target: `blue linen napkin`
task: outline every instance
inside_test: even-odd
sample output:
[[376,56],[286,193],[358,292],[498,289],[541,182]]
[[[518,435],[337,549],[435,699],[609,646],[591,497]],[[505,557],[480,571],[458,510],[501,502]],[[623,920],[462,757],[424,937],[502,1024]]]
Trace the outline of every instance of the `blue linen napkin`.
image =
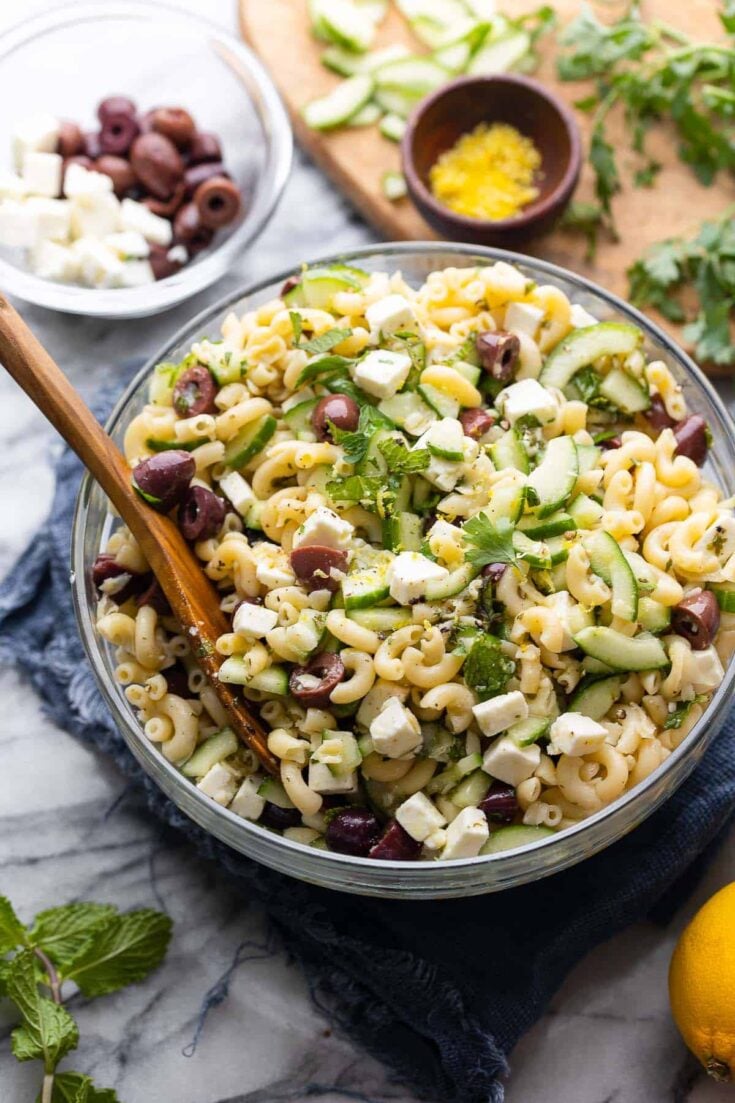
[[[31,681],[53,722],[108,755],[143,795],[151,814],[182,833],[203,857],[218,864],[247,899],[260,899],[291,953],[303,965],[322,1010],[424,1098],[449,1103],[501,1103],[510,1050],[543,1010],[569,970],[589,950],[633,922],[652,914],[665,921],[691,888],[735,807],[735,717],[731,717],[695,772],[662,809],[618,843],[576,867],[536,883],[499,894],[460,900],[403,903],[354,897],[304,884],[257,865],[206,834],[165,798],[129,753],[97,690],[76,629],[69,587],[69,542],[72,513],[82,471],[77,459],[66,450],[58,461],[56,494],[49,519],[0,588],[0,661],[14,665]],[[101,396],[95,411],[103,419],[113,404],[110,395]]]

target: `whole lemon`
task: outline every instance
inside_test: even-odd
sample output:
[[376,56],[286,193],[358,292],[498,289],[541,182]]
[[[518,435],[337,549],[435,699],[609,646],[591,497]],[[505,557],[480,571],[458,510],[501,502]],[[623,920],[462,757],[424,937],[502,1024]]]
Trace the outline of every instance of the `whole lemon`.
[[735,883],[731,883],[717,893],[703,906],[683,932],[672,956],[669,974],[669,993],[673,1017],[685,1042],[713,1078],[720,1081],[735,1079]]

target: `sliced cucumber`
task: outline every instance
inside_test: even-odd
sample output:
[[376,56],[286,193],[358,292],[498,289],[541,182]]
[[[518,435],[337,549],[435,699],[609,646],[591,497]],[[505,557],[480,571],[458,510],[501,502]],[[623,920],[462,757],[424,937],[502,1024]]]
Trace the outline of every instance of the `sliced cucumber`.
[[548,550],[551,560],[552,568],[564,562],[568,559],[571,542],[563,535],[546,538],[544,542]]
[[576,372],[604,357],[627,356],[639,348],[643,341],[643,333],[638,327],[625,323],[606,322],[575,330],[559,343],[547,359],[540,373],[539,382],[546,386],[553,386],[563,390]]
[[723,583],[721,584],[710,584],[708,588],[711,589],[715,596],[719,607],[722,612],[729,613],[735,613],[735,584],[729,583]]
[[283,415],[284,420],[295,435],[307,431],[312,430],[311,416],[318,401],[317,399],[310,399],[289,408]]
[[407,120],[417,103],[417,99],[397,90],[385,88],[384,89],[376,88],[374,95],[375,102],[388,114],[395,115],[402,119]]
[[612,403],[625,414],[633,414],[649,409],[651,401],[649,393],[645,387],[624,370],[617,368],[608,373],[600,385],[600,395]]
[[393,61],[381,66],[374,71],[375,84],[379,91],[396,91],[417,101],[446,82],[448,78],[446,69],[429,58],[417,55],[412,57]]
[[389,112],[382,117],[379,126],[380,133],[389,140],[396,142],[400,142],[406,129],[406,120],[399,115]]
[[535,511],[539,518],[547,517],[564,505],[571,496],[578,477],[579,467],[575,443],[571,437],[562,436],[553,439],[548,442],[542,461],[528,478],[528,484],[535,492],[538,498],[538,505]]
[[482,45],[491,30],[491,23],[487,21],[469,20],[465,29],[455,38],[435,50],[433,56],[434,60],[449,72],[456,75],[465,71],[473,55]]
[[472,363],[460,358],[455,360],[449,365],[459,374],[469,381],[473,386],[478,387],[482,373],[481,368]]
[[379,634],[385,634],[390,633],[412,622],[412,614],[410,609],[398,608],[381,608],[352,609],[347,612],[348,618],[363,627]]
[[490,446],[490,455],[496,469],[514,468],[524,474],[529,474],[529,458],[519,433],[514,429],[509,429]]
[[540,570],[549,570],[553,564],[548,544],[533,540],[517,528],[513,533],[512,539],[514,548],[532,568]]
[[403,198],[407,195],[407,186],[405,177],[402,172],[395,170],[389,170],[384,172],[381,178],[381,189],[386,198],[393,202],[397,201]]
[[506,736],[510,737],[518,746],[523,747],[533,744],[546,735],[552,722],[551,717],[540,717],[530,716],[525,719],[517,722],[509,727],[506,732]]
[[505,36],[484,44],[472,57],[466,71],[468,75],[481,76],[507,72],[517,66],[527,55],[531,47],[531,37],[525,30],[517,30]]
[[446,393],[436,388],[429,384],[419,384],[417,388],[418,393],[426,403],[433,410],[442,418],[457,418],[460,410],[460,403],[455,399]]
[[446,794],[452,789],[465,777],[482,767],[482,756],[478,753],[473,753],[462,758],[437,775],[430,779],[425,788],[428,794]]
[[338,46],[330,46],[321,54],[322,65],[341,76],[348,77],[370,73],[380,66],[411,55],[408,48],[397,43],[361,56]]
[[467,807],[476,807],[486,795],[492,783],[491,777],[483,770],[478,769],[460,782],[449,794],[449,798],[454,805],[461,810]]
[[183,442],[159,439],[148,437],[145,442],[147,448],[151,451],[157,453],[169,450],[181,450],[189,452],[194,450],[202,444],[206,442],[209,438],[204,438],[197,440]]
[[428,513],[434,510],[441,497],[441,492],[437,491],[428,481],[417,475],[413,479],[411,507],[413,511],[422,514]]
[[289,690],[288,672],[283,666],[273,665],[250,678],[247,688],[274,695],[286,695]]
[[267,414],[262,417],[246,425],[227,445],[225,451],[225,462],[228,466],[236,469],[244,466],[262,450],[274,434],[277,427],[276,419]]
[[523,516],[518,524],[519,530],[532,539],[539,540],[544,540],[575,530],[577,526],[571,514],[564,511],[558,511],[541,520],[534,513]]
[[368,102],[354,115],[350,119],[348,125],[352,127],[356,127],[371,126],[378,122],[382,115],[382,112],[378,105],[372,102]]
[[236,734],[229,728],[224,728],[204,741],[180,769],[185,776],[198,779],[203,777],[214,765],[233,754],[238,750],[240,744]]
[[492,833],[487,841],[480,850],[481,855],[495,854],[530,846],[556,834],[551,828],[541,825],[519,825],[502,827]]
[[639,592],[635,576],[618,543],[607,533],[601,530],[592,533],[584,538],[584,547],[589,556],[592,571],[612,588],[611,608],[613,615],[626,621],[633,622],[637,621]]
[[670,663],[664,646],[656,636],[642,634],[634,637],[629,637],[608,627],[596,626],[584,629],[575,636],[575,642],[589,656],[603,663],[613,671],[641,671],[661,669]]
[[596,721],[600,720],[607,714],[619,697],[622,683],[622,679],[616,675],[600,677],[593,675],[584,678],[572,696],[569,705],[569,711],[582,714]]
[[517,472],[513,479],[510,479],[510,468],[506,481],[494,486],[491,491],[490,502],[482,511],[494,525],[499,519],[503,518],[516,523],[522,515],[526,498],[526,481],[522,473]]
[[426,586],[426,600],[430,602],[446,600],[461,593],[479,573],[479,569],[470,563],[466,563],[451,572],[448,577],[442,580],[428,582]]
[[402,511],[384,520],[383,525],[383,544],[396,554],[404,551],[420,551],[422,543],[422,525],[421,518],[416,514],[409,512]]
[[385,429],[377,429],[370,437],[364,457],[356,466],[357,474],[374,475],[385,475],[389,472],[387,462],[380,449],[380,444],[393,439],[393,433]]
[[378,403],[378,410],[383,413],[412,436],[420,436],[437,420],[435,412],[427,405],[418,393],[406,391]]
[[[583,529],[590,529],[599,523],[604,513],[603,507],[583,492],[576,495],[568,505],[568,512],[573,522],[572,527]],[[578,445],[578,457],[581,452]]]
[[598,447],[592,444],[576,444],[580,478],[591,470],[599,466],[599,460],[602,450]]
[[369,277],[363,270],[348,266],[335,264],[328,267],[318,267],[306,270],[300,275],[298,283],[284,295],[284,302],[290,307],[306,306],[316,309],[328,310],[331,308],[333,296],[341,291],[359,291]]
[[372,95],[374,87],[373,78],[365,73],[347,79],[330,93],[307,104],[302,113],[308,126],[316,130],[326,130],[335,128],[346,124],[367,104]]
[[462,0],[396,0],[396,6],[409,22],[414,33],[430,48],[434,49],[444,44],[447,40],[456,36],[452,29],[467,21],[468,11]]
[[669,630],[671,623],[671,609],[645,595],[639,598],[637,620],[642,629],[657,635]]
[[309,0],[309,12],[314,33],[320,39],[358,53],[363,53],[371,46],[375,32],[375,21],[366,10],[350,0]]
[[464,461],[464,433],[460,422],[455,418],[446,417],[430,428],[432,429],[427,433],[426,446],[431,454],[440,458],[456,463]]
[[394,557],[390,552],[381,552],[376,555],[373,562],[365,567],[351,572],[342,580],[341,588],[345,610],[369,608],[385,600],[389,595],[388,568]]
[[260,797],[282,809],[291,809],[295,807],[292,801],[291,801],[281,783],[274,778],[270,777],[265,779],[259,787],[257,792]]

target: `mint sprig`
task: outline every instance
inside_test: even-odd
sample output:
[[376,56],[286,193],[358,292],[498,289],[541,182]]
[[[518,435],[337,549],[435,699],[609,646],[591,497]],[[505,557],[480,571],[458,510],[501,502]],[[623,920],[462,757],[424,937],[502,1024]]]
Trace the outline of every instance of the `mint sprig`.
[[76,1022],[64,1004],[64,985],[71,980],[87,998],[104,995],[144,979],[163,961],[170,941],[172,922],[165,914],[146,909],[120,913],[114,906],[83,902],[51,908],[40,912],[27,928],[20,920],[7,897],[0,897],[0,996],[7,996],[16,1006],[20,1020],[10,1037],[13,1054],[20,1061],[41,1060],[44,1074],[38,1100],[42,1103],[120,1103],[114,1090],[97,1088],[88,1075],[67,1070],[57,1072],[58,1065],[78,1045],[79,1033]]

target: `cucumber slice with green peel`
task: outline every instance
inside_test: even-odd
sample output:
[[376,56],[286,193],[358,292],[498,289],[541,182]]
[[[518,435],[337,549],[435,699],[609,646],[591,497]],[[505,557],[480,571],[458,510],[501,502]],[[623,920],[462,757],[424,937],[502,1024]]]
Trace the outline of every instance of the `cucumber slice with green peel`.
[[390,62],[375,69],[373,74],[378,91],[395,91],[418,100],[447,82],[448,77],[446,69],[429,58],[416,55],[415,56]]
[[490,446],[490,455],[496,469],[514,468],[524,474],[528,474],[530,468],[528,455],[518,432],[514,429],[509,429]]
[[547,734],[552,721],[551,717],[540,717],[530,716],[523,720],[519,721],[508,728],[505,734],[509,737],[521,748],[535,743]]
[[523,848],[532,845],[555,835],[554,831],[550,828],[542,825],[519,825],[502,827],[492,833],[487,841],[480,850],[480,855],[490,855]]
[[422,514],[432,512],[443,494],[438,491],[426,480],[419,476],[414,476],[413,481],[411,507],[413,511]]
[[643,671],[661,669],[669,665],[669,658],[663,645],[658,637],[643,634],[633,637],[629,637],[611,628],[602,626],[595,626],[584,629],[574,637],[576,643],[586,654],[604,664],[613,671]]
[[539,518],[547,517],[564,505],[571,496],[578,477],[579,467],[575,443],[571,437],[562,436],[553,439],[548,442],[542,461],[529,476],[528,484],[535,492],[538,498],[538,504],[535,511]]
[[589,655],[585,655],[582,661],[582,668],[586,675],[594,675],[598,677],[613,675],[616,672],[609,665]]
[[572,546],[572,542],[563,535],[546,538],[544,542],[550,555],[552,568],[564,562],[568,559],[570,547]]
[[414,34],[430,48],[434,49],[444,44],[448,39],[456,37],[452,29],[467,21],[468,10],[461,0],[396,0],[396,6],[408,21]]
[[460,410],[460,403],[445,392],[441,391],[429,384],[419,384],[417,388],[418,393],[430,408],[436,412],[441,418],[457,418]]
[[437,419],[436,413],[431,409],[417,392],[406,391],[398,394],[388,399],[381,400],[376,408],[412,436],[421,436]]
[[465,71],[472,57],[482,45],[492,28],[490,21],[473,19],[467,19],[465,29],[455,28],[452,40],[437,48],[433,54],[433,59],[450,73],[457,75]]
[[428,794],[447,794],[452,789],[465,777],[482,767],[482,756],[478,753],[473,753],[462,758],[437,775],[430,779],[425,787]]
[[360,626],[380,634],[386,634],[412,623],[412,614],[410,609],[400,608],[379,608],[353,609],[347,610],[347,617]]
[[362,55],[346,50],[338,46],[330,46],[321,54],[322,65],[341,76],[348,77],[359,75],[369,74],[382,65],[411,55],[409,49],[401,44],[396,44]]
[[443,418],[427,435],[426,446],[431,454],[455,463],[464,461],[464,434],[461,424],[454,418]]
[[383,454],[380,450],[379,445],[394,438],[394,434],[390,431],[385,429],[377,429],[370,437],[367,449],[363,458],[356,466],[356,473],[368,475],[388,475],[388,464]]
[[599,523],[604,513],[603,507],[583,492],[575,496],[567,507],[569,515],[573,522],[572,528],[587,529],[592,528]]
[[710,584],[708,587],[715,595],[718,605],[721,611],[727,613],[735,613],[735,584],[729,583],[724,583],[720,584]]
[[560,342],[548,357],[540,373],[539,382],[545,386],[553,386],[563,390],[576,372],[604,357],[628,356],[643,344],[643,332],[637,327],[626,323],[604,322],[596,325],[575,330]]
[[518,523],[518,529],[528,537],[534,540],[545,540],[549,538],[562,535],[567,532],[574,531],[577,526],[571,514],[564,511],[558,511],[541,520],[533,513],[523,516]]
[[386,138],[394,142],[400,142],[406,129],[406,119],[395,113],[389,112],[383,116],[379,124],[380,133]]
[[656,588],[658,584],[658,579],[653,567],[641,556],[638,553],[624,550],[623,554],[631,569],[634,575],[638,589],[639,597],[650,595]]
[[198,440],[184,442],[164,440],[148,437],[145,443],[147,448],[151,451],[157,453],[169,450],[181,450],[191,452],[204,443],[208,443],[209,437]]
[[406,196],[408,191],[405,177],[403,173],[397,170],[389,170],[384,172],[381,178],[381,189],[386,198],[393,202],[401,199]]
[[313,429],[311,418],[313,411],[317,404],[318,399],[310,399],[289,408],[283,415],[284,420],[295,434]]
[[499,519],[504,518],[515,524],[522,515],[526,498],[526,481],[522,473],[518,472],[516,477],[493,487],[491,491],[490,502],[482,511],[489,519],[495,525]]
[[671,609],[663,604],[645,596],[639,598],[638,607],[637,622],[643,629],[656,635],[669,631],[671,623]]
[[397,491],[394,503],[392,508],[395,512],[408,513],[412,513],[411,506],[412,491],[411,480],[409,476],[405,475],[401,479],[399,487]]
[[451,598],[461,593],[479,573],[479,569],[470,563],[466,563],[451,572],[447,578],[439,581],[427,582],[425,594],[427,602],[441,601]]
[[309,0],[308,8],[314,34],[321,39],[357,53],[363,53],[371,46],[375,32],[375,22],[367,10],[349,0]]
[[240,745],[238,738],[230,728],[224,728],[204,741],[181,768],[182,773],[189,778],[201,779],[214,765],[233,754],[237,751]]
[[368,102],[354,115],[350,119],[347,125],[354,127],[372,126],[378,122],[383,114],[381,110],[374,102]]
[[637,621],[639,595],[638,588],[634,573],[622,550],[614,538],[604,531],[597,531],[584,538],[584,547],[589,555],[591,570],[612,588],[611,609],[614,616],[630,622]]
[[416,514],[409,512],[400,512],[393,516],[386,518],[383,524],[383,544],[396,554],[404,551],[420,551],[423,539],[421,518]]
[[517,30],[505,36],[489,42],[485,42],[477,51],[471,59],[466,69],[467,75],[482,76],[508,72],[521,63],[528,53],[531,47],[531,39],[529,34],[522,30]]
[[601,449],[594,444],[576,444],[579,470],[580,477],[586,474],[591,470],[599,466],[599,461],[601,454]]
[[623,370],[618,368],[613,370],[606,375],[600,386],[600,394],[624,413],[630,415],[647,410],[651,403],[649,392],[640,382]]
[[262,417],[244,426],[227,445],[225,451],[225,462],[228,466],[236,469],[241,468],[261,452],[276,431],[277,425],[276,419],[267,413]]
[[304,119],[309,127],[316,130],[330,130],[346,124],[367,104],[373,94],[374,86],[373,78],[366,74],[359,74],[346,80],[326,96],[314,100],[307,104],[302,113]]
[[483,770],[478,769],[460,782],[449,794],[449,798],[454,805],[461,810],[467,807],[476,807],[486,795],[492,783],[491,777]]
[[517,529],[512,534],[513,545],[517,553],[533,568],[541,570],[550,569],[553,564],[548,544],[530,539],[526,534]]
[[246,527],[258,531],[263,531],[262,517],[266,501],[255,500],[248,506],[246,517]]
[[394,557],[390,552],[383,552],[376,556],[374,562],[365,567],[349,573],[341,582],[341,589],[346,610],[371,608],[389,597],[388,568]]
[[475,388],[479,384],[482,373],[481,368],[462,359],[458,359],[448,365],[470,382]]
[[359,291],[368,277],[361,270],[342,265],[332,265],[328,267],[318,267],[306,270],[300,275],[298,283],[284,295],[284,302],[290,307],[302,306],[326,310],[330,310],[334,295],[343,291]]
[[288,672],[283,666],[274,665],[253,676],[247,684],[247,688],[268,694],[277,695],[286,695],[289,691],[289,683]]
[[295,806],[288,796],[281,783],[274,778],[270,777],[265,779],[258,788],[258,795],[268,802],[273,804],[282,809],[293,809]]
[[420,98],[407,95],[399,90],[384,88],[385,89],[376,88],[374,94],[375,101],[386,113],[396,115],[402,119],[407,120]]
[[619,697],[623,679],[616,675],[608,676],[591,675],[584,678],[571,697],[568,708],[570,712],[579,713],[596,721],[600,720],[607,714]]

